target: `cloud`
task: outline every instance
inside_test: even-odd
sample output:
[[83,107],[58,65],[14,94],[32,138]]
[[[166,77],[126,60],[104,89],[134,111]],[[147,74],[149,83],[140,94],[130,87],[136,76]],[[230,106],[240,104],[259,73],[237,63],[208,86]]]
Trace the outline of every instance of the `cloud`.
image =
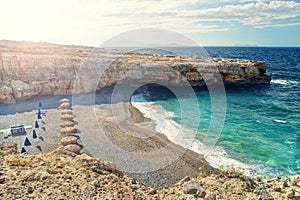
[[[228,4],[221,6],[217,6],[210,8],[202,8],[199,6],[210,2],[192,0],[182,3],[182,1],[172,1],[168,0],[144,1],[131,0],[128,2],[122,1],[121,5],[126,4],[127,7],[120,6],[120,9],[114,10],[113,9],[105,16],[112,21],[117,22],[117,26],[130,27],[134,24],[143,27],[151,26],[169,28],[185,32],[192,31],[206,32],[213,31],[222,31],[227,30],[233,27],[237,27],[242,25],[257,28],[257,27],[262,28],[272,26],[287,26],[298,25],[294,22],[300,15],[300,3],[292,1],[275,1],[257,0],[259,1],[243,0],[239,1],[233,0],[222,0],[219,2],[235,2],[235,4]],[[193,5],[188,9],[181,8],[188,5]],[[219,25],[221,21],[223,24]],[[281,20],[287,20],[284,22]]]
[[238,28],[244,26],[255,28],[261,28],[275,26],[298,26],[300,17],[300,3],[295,1],[245,0],[186,0],[182,1],[166,0],[68,0],[61,1],[57,0],[46,1],[34,0],[21,1],[14,0],[0,2],[0,21],[1,27],[0,38],[13,38],[29,40],[46,40],[61,42],[68,40],[72,43],[76,43],[81,40],[85,43],[93,43],[100,38],[104,40],[118,33],[139,28],[160,28],[169,29],[183,33],[227,31],[234,28]]

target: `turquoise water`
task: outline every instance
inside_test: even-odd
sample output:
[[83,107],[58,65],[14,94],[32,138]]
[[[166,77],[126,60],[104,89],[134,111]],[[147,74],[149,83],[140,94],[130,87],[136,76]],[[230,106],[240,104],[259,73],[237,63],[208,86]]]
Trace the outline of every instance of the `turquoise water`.
[[[225,123],[222,131],[216,146],[215,151],[219,149],[225,150],[227,158],[252,167],[251,174],[271,176],[275,175],[291,175],[300,173],[300,108],[299,104],[300,100],[300,48],[241,48],[211,47],[206,49],[211,56],[216,57],[226,57],[262,60],[266,62],[268,69],[267,73],[273,77],[270,86],[243,87],[236,87],[226,88],[227,107]],[[200,115],[196,114],[192,109],[187,111],[191,117],[182,124],[182,111],[177,98],[168,89],[160,87],[148,87],[142,93],[146,94],[145,101],[153,101],[162,106],[168,112],[175,113],[170,118],[185,127],[190,128],[197,126],[197,121],[200,120],[196,139],[202,141],[205,137],[208,130],[211,118],[211,104],[209,92],[203,89],[194,90],[199,103]],[[198,52],[192,48],[183,48],[180,50],[188,55]],[[187,102],[192,101],[191,97],[186,97],[180,100]]]

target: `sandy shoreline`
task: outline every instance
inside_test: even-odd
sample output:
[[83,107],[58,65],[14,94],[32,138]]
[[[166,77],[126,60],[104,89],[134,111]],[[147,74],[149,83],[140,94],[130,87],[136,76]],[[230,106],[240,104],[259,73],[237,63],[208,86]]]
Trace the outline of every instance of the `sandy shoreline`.
[[[202,167],[207,174],[216,173],[218,170],[210,166],[201,155],[184,148],[169,141],[166,136],[151,130],[152,124],[151,120],[144,118],[142,114],[136,109],[130,106],[128,110],[128,104],[124,103],[120,103],[113,105],[107,104],[91,106],[79,106],[74,108],[76,116],[81,119],[78,125],[80,131],[82,142],[92,156],[114,163],[119,168],[131,177],[135,178],[139,181],[147,184],[153,187],[171,186],[186,176],[197,176],[199,173],[198,167]],[[122,119],[117,126],[115,122]],[[135,123],[144,124],[141,126]],[[147,129],[142,127],[147,125]],[[100,130],[99,132],[94,130]]]
[[[198,168],[202,167],[207,174],[218,172],[206,162],[202,156],[198,154],[170,142],[165,136],[154,131],[153,121],[143,117],[143,114],[133,107],[124,112],[124,119],[127,119],[117,125],[115,120],[116,113],[112,113],[112,110],[126,109],[129,104],[123,103],[118,103],[114,105],[108,104],[81,106],[73,106],[77,130],[84,148],[91,155],[102,160],[114,163],[119,168],[130,176],[135,178],[139,181],[156,188],[166,186],[170,186],[187,176],[197,176],[199,173]],[[38,136],[37,140],[32,138],[32,129],[27,129],[27,135],[23,135],[15,137],[4,138],[4,134],[0,134],[0,141],[8,141],[17,142],[20,151],[26,136],[30,139],[33,145],[25,147],[29,154],[48,153],[54,150],[59,146],[58,143],[62,136],[58,136],[60,118],[59,120],[60,112],[58,109],[52,108],[47,110],[46,114],[39,120],[40,128],[36,129]],[[11,124],[22,124],[34,126],[36,118],[35,111],[4,115],[0,115],[1,129],[8,128]],[[115,146],[122,151],[114,149]],[[113,144],[113,148],[107,144]],[[96,132],[100,129],[101,133]]]

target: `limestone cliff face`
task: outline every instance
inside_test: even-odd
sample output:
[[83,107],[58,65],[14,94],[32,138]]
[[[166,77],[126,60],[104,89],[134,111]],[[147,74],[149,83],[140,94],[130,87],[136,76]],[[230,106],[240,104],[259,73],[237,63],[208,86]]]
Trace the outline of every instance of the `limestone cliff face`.
[[210,59],[204,59],[193,57],[173,56],[169,56],[135,53],[126,53],[119,51],[96,49],[90,47],[58,45],[46,43],[18,42],[9,41],[0,41],[0,103],[15,103],[16,100],[29,98],[35,95],[42,94],[62,94],[85,93],[116,83],[125,77],[130,77],[134,79],[136,83],[142,80],[151,82],[163,81],[171,85],[182,86],[189,84],[193,86],[204,86],[207,82],[215,80],[214,68],[218,70],[225,84],[241,85],[248,84],[269,84],[270,80],[269,76],[265,75],[266,69],[265,63],[261,62],[247,60],[227,59],[216,58]]

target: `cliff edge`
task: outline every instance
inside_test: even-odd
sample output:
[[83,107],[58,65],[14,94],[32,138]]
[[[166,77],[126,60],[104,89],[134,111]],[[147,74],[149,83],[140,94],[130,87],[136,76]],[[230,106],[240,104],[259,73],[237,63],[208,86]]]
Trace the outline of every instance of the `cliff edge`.
[[209,82],[213,84],[215,73],[212,69],[217,69],[225,85],[245,85],[270,84],[271,77],[265,74],[266,68],[265,63],[251,60],[246,60],[222,58],[204,58],[180,56],[148,54],[133,52],[126,52],[115,50],[109,50],[84,46],[64,45],[59,45],[47,43],[23,42],[0,40],[0,103],[14,103],[20,99],[26,99],[38,94],[54,94],[52,95],[62,94],[87,93],[116,83],[129,72],[133,76],[139,75],[146,78],[149,82],[160,80],[174,86],[182,86],[186,85],[197,86],[204,86]]

